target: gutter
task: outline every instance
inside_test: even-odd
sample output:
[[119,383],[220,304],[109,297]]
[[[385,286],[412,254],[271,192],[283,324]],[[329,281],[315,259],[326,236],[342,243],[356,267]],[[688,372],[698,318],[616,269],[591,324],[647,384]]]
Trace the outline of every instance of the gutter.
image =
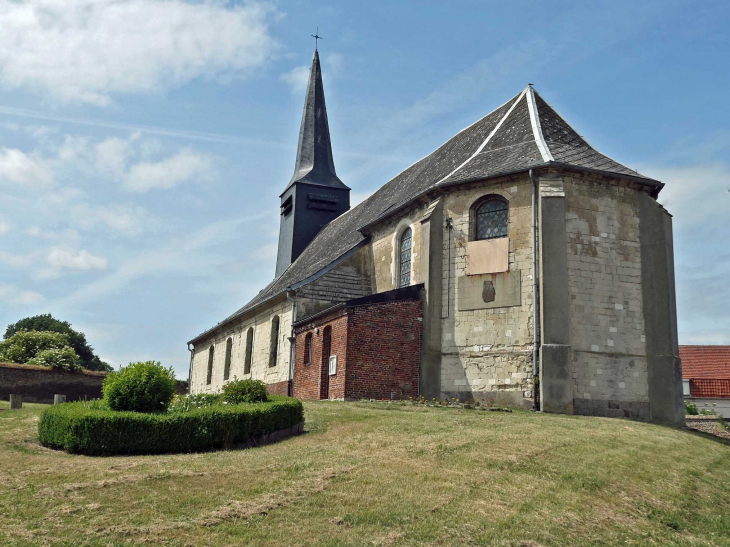
[[189,375],[188,376],[188,395],[192,394],[191,393],[192,387],[192,371],[194,352],[194,345],[192,348],[190,342],[188,342],[187,346],[190,353]]

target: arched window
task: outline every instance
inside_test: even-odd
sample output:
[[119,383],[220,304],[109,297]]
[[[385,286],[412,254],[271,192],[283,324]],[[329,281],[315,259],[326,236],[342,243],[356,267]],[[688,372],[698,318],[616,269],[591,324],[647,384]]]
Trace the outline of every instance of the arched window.
[[271,322],[270,347],[269,363],[269,367],[275,367],[277,363],[278,349],[279,325],[279,316],[274,316]]
[[489,196],[477,202],[472,209],[473,213],[473,229],[472,240],[486,240],[508,236],[509,212],[509,206],[507,201],[503,198],[499,196]]
[[247,332],[246,341],[246,349],[244,367],[244,374],[248,374],[251,372],[252,354],[252,350],[254,330],[253,327],[250,327]]
[[224,369],[224,381],[228,380],[230,375],[231,360],[232,350],[232,338],[228,337],[226,344],[226,349]]
[[212,345],[209,350],[208,361],[207,374],[206,385],[210,385],[212,382],[213,362],[214,360],[214,348]]
[[401,234],[399,242],[399,279],[398,287],[405,287],[411,284],[411,268],[412,246],[412,231],[410,227]]
[[305,335],[304,352],[304,365],[308,365],[311,363],[312,355],[312,338],[313,336],[311,332],[310,332]]

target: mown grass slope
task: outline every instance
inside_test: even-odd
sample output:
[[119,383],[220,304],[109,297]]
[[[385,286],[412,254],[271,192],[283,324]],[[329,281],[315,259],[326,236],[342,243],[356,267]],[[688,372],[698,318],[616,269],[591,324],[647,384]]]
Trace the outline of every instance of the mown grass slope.
[[126,457],[84,457],[46,449],[38,444],[36,426],[42,405],[25,405],[23,411],[0,411],[0,545],[501,545],[506,546],[611,545],[730,545],[730,443],[698,433],[624,420],[534,414],[529,412],[502,413],[417,407],[399,404],[318,402],[305,404],[307,434],[268,446],[248,450],[179,455]]

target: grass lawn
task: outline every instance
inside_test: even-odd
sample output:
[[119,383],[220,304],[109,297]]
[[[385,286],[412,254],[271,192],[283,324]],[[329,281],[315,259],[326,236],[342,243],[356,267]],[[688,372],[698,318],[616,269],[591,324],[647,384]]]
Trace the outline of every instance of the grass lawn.
[[25,404],[23,411],[0,411],[0,545],[424,545],[495,545],[532,547],[554,545],[730,545],[730,442],[703,434],[623,420],[534,414],[520,411],[511,414],[367,403],[305,402],[306,434],[269,446],[246,450],[183,455],[102,458],[70,455],[42,448],[37,441],[37,420],[43,405]]

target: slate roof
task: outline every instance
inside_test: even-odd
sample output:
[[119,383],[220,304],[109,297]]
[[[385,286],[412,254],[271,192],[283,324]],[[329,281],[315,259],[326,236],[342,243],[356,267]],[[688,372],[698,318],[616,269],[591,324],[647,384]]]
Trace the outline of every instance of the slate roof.
[[393,214],[426,192],[450,185],[525,171],[531,168],[552,165],[559,165],[629,178],[641,184],[647,184],[657,192],[664,185],[624,166],[597,151],[529,86],[507,102],[457,134],[436,150],[404,170],[364,201],[328,224],[281,276],[275,279],[247,304],[220,323],[192,340],[193,343],[218,327],[244,314],[261,303],[280,295],[289,288],[295,288],[341,257],[366,241],[365,228]]
[[282,194],[297,182],[305,182],[313,184],[341,188],[348,188],[336,175],[332,151],[321,69],[318,51],[315,50],[310,71],[298,142],[294,173],[289,184]]
[[682,363],[682,377],[685,379],[721,379],[730,380],[730,345],[679,345],[679,352]]

